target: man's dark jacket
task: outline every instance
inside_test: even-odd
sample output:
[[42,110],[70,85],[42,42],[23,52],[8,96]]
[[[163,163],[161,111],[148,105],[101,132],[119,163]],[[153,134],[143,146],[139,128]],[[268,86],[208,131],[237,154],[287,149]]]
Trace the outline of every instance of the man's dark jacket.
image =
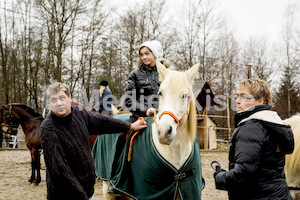
[[160,85],[158,74],[157,69],[156,71],[156,66],[152,67],[147,66],[143,64],[132,71],[129,76],[128,81],[126,88],[126,92],[125,105],[132,112],[135,117],[142,117],[146,116],[146,112],[148,108],[152,107],[158,110],[158,100],[157,95]]
[[52,200],[64,200],[68,199],[77,200],[87,200],[94,194],[95,172],[94,162],[92,158],[89,142],[89,135],[98,135],[106,133],[116,133],[129,130],[130,124],[126,122],[112,118],[108,116],[92,114],[81,107],[72,106],[72,113],[65,117],[58,117],[52,111],[43,122],[40,129],[39,134],[44,154],[44,158],[46,166],[47,199]]
[[229,172],[220,172],[215,178],[217,188],[228,190],[230,200],[292,200],[285,178],[284,168],[285,162],[285,155],[293,152],[294,146],[294,140],[292,131],[289,125],[284,124],[276,112],[272,111],[270,106],[266,105],[259,105],[241,113],[237,113],[235,117],[236,129],[232,136],[229,154]]

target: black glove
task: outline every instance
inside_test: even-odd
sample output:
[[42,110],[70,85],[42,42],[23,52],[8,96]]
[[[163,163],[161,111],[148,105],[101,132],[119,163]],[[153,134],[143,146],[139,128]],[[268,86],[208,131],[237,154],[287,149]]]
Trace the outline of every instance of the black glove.
[[214,177],[215,179],[217,175],[221,172],[226,172],[226,170],[222,169],[218,164],[215,168],[216,171],[214,173]]
[[217,165],[216,168],[216,173],[215,171],[213,175],[214,175],[216,189],[224,190],[228,190],[227,189],[225,182],[225,178],[224,176],[226,172],[227,171],[221,168],[221,167]]

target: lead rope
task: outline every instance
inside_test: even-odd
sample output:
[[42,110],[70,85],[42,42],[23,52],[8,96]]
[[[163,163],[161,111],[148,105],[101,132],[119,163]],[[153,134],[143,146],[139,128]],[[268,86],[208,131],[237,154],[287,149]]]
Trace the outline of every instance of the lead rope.
[[[128,154],[128,158],[127,159],[129,163],[131,160],[132,150],[133,140],[135,137],[139,132],[140,131],[136,131],[133,135],[130,140],[129,150]],[[145,123],[144,122],[144,120],[146,117],[145,118],[141,117],[139,117],[138,120],[141,119],[141,124]],[[132,131],[131,132],[132,134]]]
[[[129,163],[131,160],[132,150],[133,140],[139,132],[140,131],[136,131],[131,138],[130,141],[128,156],[128,158],[127,159]],[[142,120],[141,123],[142,124],[144,124],[144,119],[148,118],[146,117],[141,117],[139,118],[138,117],[138,121],[140,119]],[[154,112],[154,122],[157,127],[156,116],[156,112]],[[127,133],[126,138],[126,140],[133,131],[131,129],[131,131]]]

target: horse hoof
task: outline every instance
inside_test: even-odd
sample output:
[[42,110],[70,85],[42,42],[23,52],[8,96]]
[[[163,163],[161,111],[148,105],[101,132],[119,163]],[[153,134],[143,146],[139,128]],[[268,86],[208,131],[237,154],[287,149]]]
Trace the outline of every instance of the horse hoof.
[[37,179],[33,181],[33,182],[36,186],[42,181]]
[[37,186],[39,185],[39,182],[35,181],[34,180],[34,185]]
[[34,181],[34,179],[29,179],[28,181],[31,183],[35,182]]

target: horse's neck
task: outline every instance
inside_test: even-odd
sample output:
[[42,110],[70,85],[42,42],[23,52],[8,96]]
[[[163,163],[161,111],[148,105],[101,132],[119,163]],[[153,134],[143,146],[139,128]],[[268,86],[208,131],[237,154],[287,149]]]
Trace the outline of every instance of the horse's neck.
[[36,126],[40,126],[41,122],[41,118],[37,117],[34,116],[28,113],[27,114],[24,110],[24,113],[21,113],[20,111],[16,114],[18,114],[20,121],[19,119],[19,123],[21,126],[25,135],[27,135],[27,131],[25,130],[32,130],[33,125],[34,127]]
[[185,162],[189,156],[191,152],[192,148],[192,142],[187,135],[187,126],[184,124],[180,125],[177,129],[177,133],[172,142],[170,145],[164,145],[160,143],[159,144],[157,129],[156,125],[153,122],[152,129],[152,137],[156,148],[160,155],[170,163],[177,169],[181,169],[180,168]]

